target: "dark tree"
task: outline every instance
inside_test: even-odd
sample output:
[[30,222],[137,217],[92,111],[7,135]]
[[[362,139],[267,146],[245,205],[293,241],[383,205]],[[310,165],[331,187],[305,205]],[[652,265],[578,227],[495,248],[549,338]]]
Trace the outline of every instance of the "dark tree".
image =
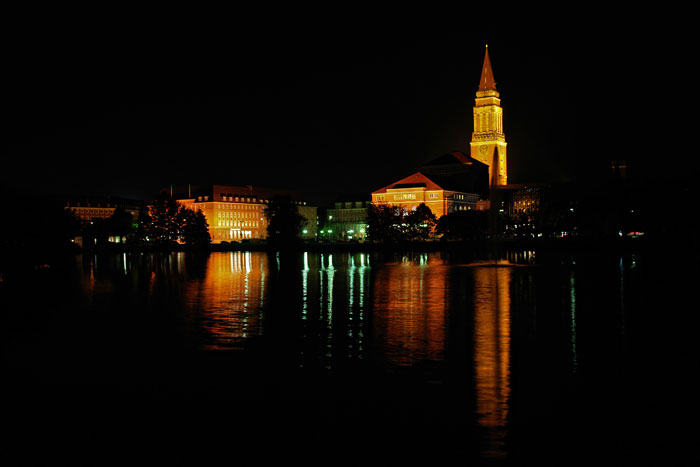
[[487,223],[488,213],[484,211],[467,210],[469,211],[455,211],[442,216],[438,221],[435,228],[435,232],[446,240],[467,240],[476,239],[485,236],[487,232]]
[[141,210],[136,221],[136,225],[134,235],[134,240],[138,243],[142,244],[147,242],[148,232],[150,228],[151,218],[148,210]]
[[62,242],[70,241],[80,234],[82,224],[80,220],[73,210],[69,209],[63,209],[57,216],[57,220],[55,226],[58,234]]
[[291,198],[287,197],[277,196],[272,199],[264,211],[267,221],[268,245],[274,249],[286,249],[294,246],[298,244],[301,231],[306,222],[303,216],[299,213],[297,205]]
[[93,218],[84,225],[83,230],[83,244],[86,248],[98,246],[101,246],[107,243],[110,231],[110,224],[109,219],[101,218]]
[[384,204],[371,204],[368,209],[368,215],[367,219],[368,229],[367,233],[370,241],[378,243],[395,243],[405,238],[402,226],[404,223],[403,213],[400,208]]
[[181,234],[182,220],[182,216],[181,212],[184,208],[175,200],[167,196],[163,195],[151,203],[148,207],[150,219],[146,230],[149,241],[159,246],[173,246],[179,239]]
[[109,220],[109,224],[108,228],[111,235],[120,236],[126,236],[132,234],[135,230],[135,225],[133,217],[130,213],[126,212],[122,207],[118,206],[113,213]]
[[208,224],[204,215],[201,210],[182,209],[180,212],[181,235],[181,239],[185,244],[193,246],[203,246],[211,244],[211,238],[209,233]]
[[406,219],[408,238],[415,240],[425,240],[429,238],[437,222],[436,217],[429,207],[425,203],[421,203],[416,209],[406,216]]

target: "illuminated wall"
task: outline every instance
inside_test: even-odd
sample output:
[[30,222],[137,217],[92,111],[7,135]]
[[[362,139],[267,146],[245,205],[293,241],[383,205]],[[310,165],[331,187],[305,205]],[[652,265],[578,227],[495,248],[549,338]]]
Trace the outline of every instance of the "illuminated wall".
[[368,210],[369,203],[365,201],[335,202],[335,208],[327,210],[324,225],[324,234],[326,238],[349,240],[355,239],[364,241],[366,233]]
[[266,204],[253,198],[243,199],[236,197],[237,201],[222,200],[218,201],[205,200],[203,196],[201,201],[197,199],[184,199],[178,200],[184,207],[195,210],[202,210],[209,226],[209,232],[213,243],[220,243],[224,241],[239,241],[245,239],[262,239],[267,237],[267,225],[264,213]]
[[454,211],[478,209],[479,194],[447,190],[433,182],[422,173],[418,172],[395,183],[372,193],[372,204],[387,204],[403,208],[409,211],[413,210],[422,203],[426,204],[437,218]]
[[[288,193],[271,189],[255,188],[247,186],[208,185],[197,194],[188,193],[188,197],[182,196],[176,200],[187,208],[202,211],[206,218],[212,243],[220,243],[224,241],[235,242],[247,239],[265,239],[267,235],[267,221],[264,211],[272,198],[277,195],[289,196]],[[307,221],[306,229],[309,237],[316,236],[317,223],[316,206],[310,206],[304,201],[299,201],[298,196],[292,196],[293,202],[298,206],[299,212]]]

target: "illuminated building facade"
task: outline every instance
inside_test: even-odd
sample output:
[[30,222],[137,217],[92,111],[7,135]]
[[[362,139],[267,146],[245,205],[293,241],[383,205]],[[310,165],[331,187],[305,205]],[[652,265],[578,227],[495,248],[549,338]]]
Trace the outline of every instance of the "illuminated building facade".
[[334,203],[334,208],[327,209],[322,236],[331,240],[353,240],[364,241],[366,234],[368,210],[370,200],[360,200],[359,196],[355,198],[341,198]]
[[507,185],[507,170],[506,143],[503,128],[503,112],[500,102],[500,96],[497,90],[488,51],[488,45],[486,49],[478,91],[476,93],[475,105],[473,109],[474,125],[471,143],[471,157],[489,166],[489,184],[493,186]]
[[499,94],[497,90],[487,46],[473,112],[474,124],[469,155],[459,152],[450,153],[436,158],[423,165],[417,173],[372,193],[372,202],[397,205],[410,210],[415,209],[420,203],[425,203],[438,218],[453,211],[476,209],[488,209],[490,205],[488,200],[490,187],[501,187],[507,184],[507,172],[506,143],[503,128],[503,115]]
[[189,188],[186,196],[175,197],[184,207],[195,210],[201,210],[205,217],[209,226],[209,232],[213,243],[230,242],[238,242],[244,240],[266,239],[267,235],[267,223],[264,212],[265,208],[273,197],[277,195],[288,195],[297,205],[300,213],[307,221],[307,234],[311,228],[311,235],[315,235],[316,225],[316,208],[308,205],[297,195],[292,196],[289,192],[247,186],[209,185],[211,186]]
[[[469,210],[477,209],[485,204],[479,203],[480,199],[479,194],[459,190],[455,185],[459,182],[459,178],[453,177],[427,176],[420,172],[414,174],[373,192],[372,199],[372,204],[387,204],[400,207],[407,211],[415,210],[417,206],[423,203],[428,206],[437,218],[454,211]],[[433,179],[439,178],[442,184],[438,184]]]

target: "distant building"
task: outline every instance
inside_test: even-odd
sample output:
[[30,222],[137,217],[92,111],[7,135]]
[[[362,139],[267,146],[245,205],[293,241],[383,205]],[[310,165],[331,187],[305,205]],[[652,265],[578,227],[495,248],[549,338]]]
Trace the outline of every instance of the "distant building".
[[186,208],[202,211],[208,223],[212,243],[233,242],[244,240],[263,239],[267,238],[267,222],[264,211],[271,199],[277,196],[288,196],[297,205],[299,212],[307,221],[304,227],[305,232],[299,232],[302,237],[316,237],[317,228],[316,207],[308,205],[301,195],[291,191],[247,186],[208,185],[204,186],[189,186],[186,193],[180,191],[172,194]]
[[574,187],[568,184],[546,183],[527,183],[525,184],[510,184],[499,187],[497,200],[498,208],[504,220],[504,233],[510,237],[560,236],[569,236],[577,233],[577,225],[576,220],[579,213],[579,195],[573,191]]
[[132,216],[134,220],[138,219],[139,213],[145,209],[143,201],[106,196],[77,196],[67,199],[65,202],[64,208],[71,211],[84,223],[99,219],[107,219],[111,217],[116,209],[120,208]]
[[531,183],[527,184],[510,184],[499,187],[500,198],[502,213],[506,214],[510,217],[524,216],[532,216],[540,213],[546,202],[551,188],[549,184],[545,183]]
[[333,208],[327,209],[325,216],[322,236],[330,240],[355,240],[364,241],[366,234],[368,208],[371,202],[369,197],[355,196],[342,196],[335,201]]
[[[474,210],[485,207],[484,203],[479,203],[481,196],[477,193],[473,193],[461,190],[463,181],[460,177],[432,175],[429,177],[420,172],[418,172],[371,193],[372,195],[372,204],[387,204],[400,207],[408,211],[416,210],[417,206],[423,203],[428,206],[437,218],[455,211]],[[435,180],[439,180],[438,184]]]
[[[111,218],[117,209],[120,209],[131,216],[132,222],[136,223],[139,217],[140,213],[146,210],[146,203],[142,201],[117,197],[105,196],[75,196],[65,200],[63,209],[72,211],[81,222],[83,226],[94,223],[98,221],[104,221]],[[115,243],[121,243],[127,241],[126,236],[122,235],[110,234],[107,239],[108,242]],[[81,235],[74,238],[73,242],[77,245],[82,247],[84,242],[83,236]]]

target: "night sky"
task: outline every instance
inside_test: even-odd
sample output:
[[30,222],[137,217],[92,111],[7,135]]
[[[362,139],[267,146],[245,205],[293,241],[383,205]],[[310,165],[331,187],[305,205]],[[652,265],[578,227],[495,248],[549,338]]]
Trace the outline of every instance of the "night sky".
[[[214,10],[202,18],[150,19],[137,23],[115,20],[56,22],[48,18],[16,28],[5,61],[4,111],[9,118],[2,183],[11,190],[51,193],[109,194],[147,199],[169,184],[248,184],[301,190],[320,205],[344,194],[368,193],[416,171],[422,163],[450,151],[469,151],[474,100],[487,42],[502,103],[511,183],[569,180],[601,174],[611,159],[624,159],[649,173],[660,147],[684,158],[682,150],[669,148],[656,134],[662,90],[673,87],[687,94],[678,45],[640,26],[623,35],[614,21],[553,30],[521,28],[505,37],[500,34],[440,23],[360,22],[353,19],[302,22],[237,15],[220,18]],[[600,121],[602,102],[609,102],[615,117]]]

